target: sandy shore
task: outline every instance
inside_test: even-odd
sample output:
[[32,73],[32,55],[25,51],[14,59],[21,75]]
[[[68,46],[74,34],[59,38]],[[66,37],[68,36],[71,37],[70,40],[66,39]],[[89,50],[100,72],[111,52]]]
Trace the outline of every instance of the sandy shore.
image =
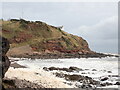
[[5,76],[6,78],[13,79],[17,79],[15,78],[22,80],[26,80],[30,82],[35,83],[42,86],[46,88],[73,88],[73,87],[63,83],[61,79],[62,78],[58,78],[56,77],[52,74],[41,69],[39,70],[32,69],[26,68],[16,68],[10,67]]
[[[113,58],[93,59],[80,59],[82,61],[79,61],[79,59],[74,59],[69,60],[65,59],[55,60],[35,60],[27,59],[21,58],[23,59],[15,58],[11,58],[12,61],[11,66],[5,76],[10,80],[14,80],[17,82],[17,86],[20,86],[20,88],[26,86],[26,87],[35,88],[35,87],[39,88],[75,88],[84,89],[89,87],[89,89],[98,88],[117,88],[120,83],[119,84],[118,79],[119,75],[117,75],[117,58]],[[73,66],[73,61],[74,63],[75,66]],[[91,66],[91,64],[93,65],[95,66]],[[102,67],[101,65],[102,63]],[[114,63],[114,67],[113,65]],[[112,65],[112,69],[111,67]],[[22,82],[22,86],[21,84]],[[19,61],[20,60],[22,61]]]

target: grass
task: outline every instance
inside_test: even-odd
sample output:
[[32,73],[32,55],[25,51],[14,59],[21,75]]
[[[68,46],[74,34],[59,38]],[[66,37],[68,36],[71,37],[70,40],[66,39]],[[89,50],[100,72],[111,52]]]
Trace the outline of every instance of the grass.
[[[37,22],[22,20],[24,19],[16,20],[17,19],[13,20],[15,19],[11,20],[5,21],[0,20],[0,23],[2,23],[2,30],[6,30],[10,33],[6,33],[4,32],[2,33],[4,37],[9,38],[7,39],[11,41],[16,37],[20,37],[21,32],[22,33],[29,36],[30,35],[32,35],[32,37],[28,37],[24,36],[25,40],[23,40],[23,41],[19,43],[15,42],[12,42],[11,45],[12,48],[15,47],[23,46],[27,44],[28,44],[32,47],[35,47],[39,50],[37,51],[41,51],[47,48],[45,43],[47,42],[45,41],[49,41],[53,40],[59,43],[59,45],[67,50],[82,49],[84,49],[84,46],[87,45],[88,45],[86,41],[80,37],[73,35],[63,31],[63,30],[58,29],[53,26],[51,26],[45,23],[38,21]],[[59,39],[61,40],[58,40]]]

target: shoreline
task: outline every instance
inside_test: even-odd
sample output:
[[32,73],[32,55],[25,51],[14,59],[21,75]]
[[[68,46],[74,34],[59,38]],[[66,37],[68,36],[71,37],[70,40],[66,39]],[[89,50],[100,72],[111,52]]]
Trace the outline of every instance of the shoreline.
[[[87,83],[89,84],[87,84],[84,83],[83,86],[85,85],[86,86],[83,88],[79,85],[81,83],[79,82],[76,84],[79,86],[75,86],[75,85],[71,83],[74,81],[70,82],[72,81],[68,82],[70,81],[68,80],[75,80],[74,84],[76,81],[77,80],[82,79],[81,81],[87,80],[91,82],[92,83],[98,83],[99,86],[100,84],[100,82],[97,82],[93,80],[95,79],[90,77],[88,73],[88,77],[84,76],[84,74],[88,72],[89,73],[90,71],[91,75],[93,73],[97,73],[99,70],[95,68],[93,69],[87,68],[89,69],[82,68],[80,69],[81,65],[79,68],[75,67],[64,68],[64,67],[62,68],[58,66],[57,68],[56,66],[54,67],[34,68],[28,67],[30,68],[22,68],[21,66],[25,66],[23,65],[19,65],[20,67],[17,67],[17,69],[15,64],[12,65],[16,67],[10,67],[9,69],[7,73],[6,72],[6,77],[10,79],[16,79],[16,78],[24,81],[25,79],[25,82],[28,81],[32,83],[34,83],[42,86],[46,88],[77,88],[82,89],[80,88],[85,89],[84,88],[88,86],[92,86],[94,85]],[[107,81],[109,83],[104,83],[104,81],[103,80],[103,84],[100,85],[103,85],[103,89],[105,85],[106,86],[108,87],[111,86],[111,83]],[[113,75],[110,76],[102,77],[102,79],[109,78],[112,76],[113,78],[117,76],[118,75],[115,75],[111,76]],[[105,69],[102,71],[104,72],[106,71],[104,70],[107,70],[106,72],[109,72],[108,71],[107,69]],[[79,72],[80,70],[81,74],[77,74],[77,72]],[[116,88],[116,85],[113,83],[112,82],[112,87],[114,84]],[[109,73],[109,74],[113,74],[112,73],[110,70]],[[16,61],[12,63],[18,63]],[[73,74],[71,73],[74,72]],[[14,74],[17,73],[16,75]],[[100,86],[99,88],[101,88]],[[67,81],[64,81],[65,80]]]
[[72,53],[74,54],[68,53],[54,54],[48,53],[44,54],[40,54],[37,53],[30,55],[29,54],[19,55],[11,55],[8,57],[19,58],[25,58],[38,59],[64,59],[77,58],[99,58],[112,57],[120,57],[119,55],[108,54],[98,53],[90,53],[86,54]]
[[73,87],[63,83],[60,78],[55,77],[54,75],[41,69],[37,70],[32,69],[28,68],[19,68],[15,69],[10,67],[8,71],[6,73],[5,77],[10,79],[14,79],[13,80],[17,78],[17,79],[29,81],[29,82],[37,84],[43,86],[45,88],[73,88]]

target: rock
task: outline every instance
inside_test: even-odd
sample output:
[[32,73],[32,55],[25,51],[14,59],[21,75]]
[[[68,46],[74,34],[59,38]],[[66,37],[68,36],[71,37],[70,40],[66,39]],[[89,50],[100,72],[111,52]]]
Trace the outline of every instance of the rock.
[[90,70],[88,69],[83,69],[86,70]]
[[[6,54],[10,47],[9,42],[6,38],[0,36],[0,43],[2,43],[0,44],[1,46],[0,46],[0,54],[2,58],[2,61],[0,61],[0,67],[2,67],[2,78],[4,78],[5,73],[6,73],[10,65],[10,62],[7,56],[6,56]],[[2,44],[2,45],[1,44]]]
[[110,75],[113,77],[120,77],[120,75]]
[[28,67],[20,65],[17,63],[12,63],[10,66],[14,68],[26,68]]
[[51,71],[55,70],[59,70],[59,68],[53,67],[51,67],[47,68]]
[[103,83],[99,85],[103,86],[107,86],[106,85],[105,83]]
[[47,68],[47,67],[42,68],[46,71],[47,71],[51,70],[49,71],[57,70],[69,72],[78,71],[76,72],[82,71],[84,70],[76,67],[63,68],[53,67],[51,67]]
[[87,86],[83,84],[81,87],[81,88],[85,88]]
[[4,78],[4,76],[8,69],[10,65],[10,62],[7,56],[2,56],[2,78]]
[[120,85],[120,82],[116,82],[115,85]]
[[92,69],[92,71],[98,71],[96,69]]
[[87,74],[84,72],[80,73],[83,74]]
[[74,75],[69,75],[65,74],[65,79],[68,80],[73,81],[77,81],[82,77],[80,75],[76,75],[72,74]]
[[46,67],[43,67],[43,70],[48,71],[50,70]]
[[52,71],[55,70],[59,70],[69,72],[71,72],[74,71],[68,68],[63,68],[53,67],[45,68],[44,66],[44,69]]
[[11,79],[5,78],[3,81],[4,84],[3,85],[5,89],[2,90],[20,90],[18,89],[27,90],[42,90],[39,88],[46,88],[44,87],[43,86],[39,84],[39,85],[36,83],[25,80],[21,80],[16,78],[15,79]]
[[[79,88],[80,88],[85,85],[85,87],[91,87],[95,85],[100,85],[100,82],[98,81],[93,80],[91,77],[79,75],[75,74],[71,75],[69,74],[65,74],[61,72],[60,73],[56,72],[57,73],[53,73],[58,77],[63,78],[67,80],[68,81],[69,81],[80,83],[75,85]],[[82,82],[82,86],[81,84]]]
[[107,82],[106,83],[102,83],[99,85],[103,86],[107,86],[112,85],[114,84]]
[[2,47],[1,49],[0,47],[1,50],[0,51],[2,51],[2,56],[4,56],[6,54],[10,47],[9,42],[6,38],[0,36],[0,41],[2,44],[1,48]]
[[68,69],[75,71],[82,71],[84,70],[76,67],[71,67]]
[[105,81],[109,79],[108,77],[105,77],[101,79],[101,81]]
[[91,77],[85,76],[85,78],[89,79],[93,79]]
[[108,73],[112,73],[112,71],[108,71]]
[[[0,36],[0,58],[1,56],[0,63],[0,85],[2,86],[2,90],[3,88],[4,90],[3,81],[4,76],[8,69],[10,65],[10,62],[7,56],[6,55],[6,54],[10,47],[9,42],[6,38]],[[1,87],[0,86],[0,88],[1,88]]]
[[[6,88],[15,88],[15,80],[9,80],[5,79],[7,80],[3,80],[3,86]],[[6,89],[5,88],[5,90],[6,90]]]
[[107,87],[109,85],[114,85],[112,83],[106,82]]
[[56,72],[55,74],[57,77],[64,78],[65,74],[64,76],[64,73],[60,72],[62,73],[58,73]]
[[58,70],[62,70],[68,72],[73,72],[73,70],[66,68],[62,68]]

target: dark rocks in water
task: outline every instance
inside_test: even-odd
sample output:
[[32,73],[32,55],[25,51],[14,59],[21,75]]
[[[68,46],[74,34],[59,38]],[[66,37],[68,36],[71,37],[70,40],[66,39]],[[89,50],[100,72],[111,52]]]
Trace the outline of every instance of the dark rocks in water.
[[50,70],[46,67],[44,67],[42,68],[46,71],[48,71]]
[[78,71],[76,72],[81,71],[82,71],[84,70],[76,67],[64,68],[52,67],[47,68],[47,67],[42,68],[46,71],[47,71],[51,70],[49,71],[57,70],[69,72]]
[[107,82],[106,83],[102,83],[99,85],[103,86],[107,86],[112,85],[114,84]]
[[74,74],[72,75],[61,73],[56,72],[55,74],[57,77],[64,78],[67,80],[72,81],[79,81],[81,77],[82,79],[82,76],[80,75],[76,75]]
[[75,71],[82,71],[84,70],[76,67],[71,67],[68,69]]
[[103,77],[105,78],[101,78],[101,81],[105,81],[109,79],[108,77]]
[[[62,72],[55,72],[57,73],[53,73],[58,77],[63,78],[67,80],[68,81],[77,82],[82,84],[78,84],[77,87],[80,88],[94,88],[98,86],[100,87],[112,85],[114,84],[112,83],[107,82],[103,83],[102,83],[99,81],[97,81],[88,76],[84,76],[75,74],[69,75],[71,74],[65,74]],[[102,76],[101,81],[105,81],[109,79],[108,77],[103,77]],[[58,68],[53,67],[49,69],[52,70],[61,70],[61,67],[60,69]],[[69,69],[73,70],[80,69],[75,67],[71,67],[67,69]],[[120,85],[120,82],[116,82],[114,85]],[[48,68],[45,67],[45,70],[46,68],[49,72]]]
[[62,70],[68,72],[73,72],[73,70],[66,68],[62,68],[58,70]]
[[108,73],[112,73],[112,71],[108,71]]
[[74,75],[69,75],[65,74],[65,79],[70,81],[74,81],[77,82],[75,81],[82,83],[82,85],[78,87],[85,88],[92,88],[92,86],[96,85],[100,85],[100,82],[98,81],[93,80],[91,77],[78,75],[72,74]]
[[74,75],[69,75],[65,74],[65,79],[68,80],[73,81],[77,81],[81,78],[83,77],[81,75],[77,75],[73,74]]
[[99,84],[102,86],[106,86],[106,84],[104,83]]
[[[47,69],[51,70],[49,71],[57,70],[58,70],[58,68],[52,67],[51,67]],[[45,67],[44,68],[45,70]]]
[[110,75],[113,77],[120,77],[120,75]]
[[83,74],[87,74],[84,72],[80,73]]
[[115,85],[120,85],[120,82],[116,82]]
[[60,70],[68,72],[72,72],[73,71],[67,68],[62,68],[50,67],[49,68],[45,67],[43,69],[47,71],[50,70],[51,71],[56,70]]
[[98,71],[96,69],[92,69],[92,71]]
[[56,70],[60,70],[68,72],[72,72],[73,71],[67,68],[61,68],[51,67],[47,69],[51,70],[49,71]]
[[85,76],[74,74],[72,75],[61,73],[56,72],[55,74],[57,77],[64,78],[69,81],[77,81],[81,83],[89,85],[89,84],[92,85],[99,85],[100,83],[100,82],[93,80],[91,77]]
[[112,83],[106,82],[107,87],[109,85],[114,85]]
[[55,74],[57,77],[64,78],[65,74],[63,73],[58,73],[56,72]]
[[[77,83],[76,87],[81,88],[89,88],[87,89],[93,88],[107,86],[112,85],[114,84],[112,83],[106,82],[102,83],[104,82],[101,83],[101,81],[105,81],[109,79],[109,77],[114,76],[114,77],[118,77],[120,75],[111,75],[107,77],[101,77],[100,81],[97,81],[92,78],[88,76],[86,76],[74,74],[70,75],[72,74],[66,74],[63,72],[60,71],[72,72],[77,71],[82,71],[84,70],[77,67],[72,66],[68,68],[67,68],[49,67],[50,68],[44,67],[43,69],[47,71],[51,71],[56,70],[61,72],[54,72],[53,74],[57,76],[58,77],[66,79],[68,81],[77,82],[78,84]],[[113,85],[119,85],[120,85],[120,82],[115,82],[117,83]],[[92,71],[96,71],[96,69],[92,69]],[[84,74],[86,73],[81,72]],[[89,70],[88,68],[87,70]]]

